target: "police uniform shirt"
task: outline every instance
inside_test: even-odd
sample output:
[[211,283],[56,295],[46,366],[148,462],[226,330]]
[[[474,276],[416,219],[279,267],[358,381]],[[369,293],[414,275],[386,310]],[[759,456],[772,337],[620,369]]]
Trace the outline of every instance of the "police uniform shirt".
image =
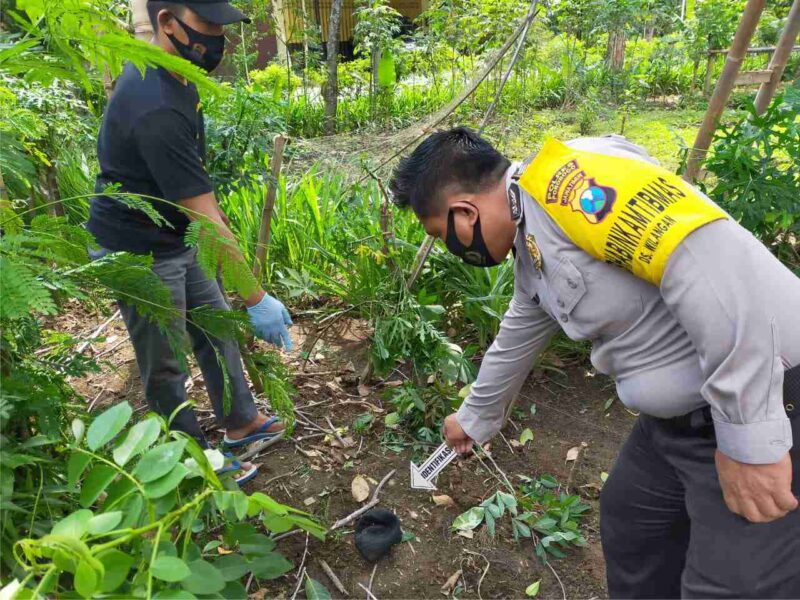
[[[671,254],[659,288],[622,269],[594,258],[575,245],[537,202],[520,187],[514,262],[515,282],[514,294],[497,336],[484,357],[478,376],[456,418],[470,438],[481,444],[500,430],[506,408],[519,391],[534,363],[559,327],[572,339],[592,341],[591,362],[598,371],[614,378],[620,400],[630,409],[661,418],[676,417],[710,404],[720,451],[743,463],[764,464],[777,462],[792,446],[791,428],[782,401],[783,370],[800,363],[800,281],[757,240],[731,218],[714,221],[690,233]],[[618,135],[599,138],[582,138],[566,143],[570,148],[658,164],[644,150]],[[506,175],[507,188],[520,164],[514,164]]]

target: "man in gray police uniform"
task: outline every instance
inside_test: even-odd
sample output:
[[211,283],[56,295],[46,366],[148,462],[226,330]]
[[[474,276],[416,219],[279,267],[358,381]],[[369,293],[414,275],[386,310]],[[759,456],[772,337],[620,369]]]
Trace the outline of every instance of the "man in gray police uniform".
[[[658,286],[592,256],[573,242],[545,208],[517,184],[527,165],[513,164],[470,130],[459,128],[430,135],[395,171],[391,187],[396,203],[412,208],[429,234],[445,241],[449,250],[475,266],[494,266],[514,249],[515,290],[497,336],[483,360],[478,377],[460,410],[445,419],[444,436],[462,454],[499,432],[507,410],[537,358],[559,327],[573,340],[592,340],[592,364],[615,379],[620,400],[640,415],[601,493],[601,533],[610,595],[615,598],[742,597],[800,597],[800,459],[791,439],[800,432],[797,404],[800,387],[800,281],[753,236],[726,215],[693,230],[672,251]],[[619,136],[576,139],[565,146],[580,151],[623,158],[633,168],[641,161],[656,163],[643,149]],[[597,178],[625,178],[625,168],[616,173],[596,173]],[[703,195],[700,203],[714,204]]]

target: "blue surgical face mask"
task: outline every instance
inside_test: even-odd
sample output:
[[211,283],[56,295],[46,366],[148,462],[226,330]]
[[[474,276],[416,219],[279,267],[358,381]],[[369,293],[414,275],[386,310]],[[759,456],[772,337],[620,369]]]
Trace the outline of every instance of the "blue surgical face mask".
[[182,57],[208,72],[213,71],[220,63],[224,54],[225,39],[224,35],[210,35],[202,33],[192,28],[173,14],[174,19],[182,26],[188,38],[188,44],[184,44],[172,34],[168,34],[168,37],[178,52]]
[[465,263],[479,267],[492,267],[500,264],[489,252],[482,235],[479,216],[473,227],[473,236],[471,244],[467,246],[460,241],[455,230],[454,212],[451,209],[448,214],[448,222],[445,243],[446,246],[451,253],[461,258]]

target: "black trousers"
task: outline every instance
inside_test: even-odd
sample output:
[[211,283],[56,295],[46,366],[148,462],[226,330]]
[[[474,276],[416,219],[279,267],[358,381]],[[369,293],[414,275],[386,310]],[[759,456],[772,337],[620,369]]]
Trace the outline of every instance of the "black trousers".
[[[660,419],[640,416],[601,493],[601,533],[610,598],[800,598],[800,508],[773,523],[753,524],[729,511],[723,500],[714,462],[716,446],[713,425],[703,418]],[[795,445],[790,454],[793,465],[793,493],[800,497],[800,408],[795,408],[790,414]]]

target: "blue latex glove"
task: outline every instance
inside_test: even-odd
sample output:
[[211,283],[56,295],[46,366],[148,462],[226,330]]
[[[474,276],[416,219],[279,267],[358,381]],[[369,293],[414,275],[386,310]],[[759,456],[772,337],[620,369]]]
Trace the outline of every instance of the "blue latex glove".
[[292,350],[292,343],[287,328],[293,324],[288,312],[282,302],[266,293],[261,301],[252,307],[248,307],[247,311],[256,334],[260,338],[279,347],[284,347],[288,350]]

